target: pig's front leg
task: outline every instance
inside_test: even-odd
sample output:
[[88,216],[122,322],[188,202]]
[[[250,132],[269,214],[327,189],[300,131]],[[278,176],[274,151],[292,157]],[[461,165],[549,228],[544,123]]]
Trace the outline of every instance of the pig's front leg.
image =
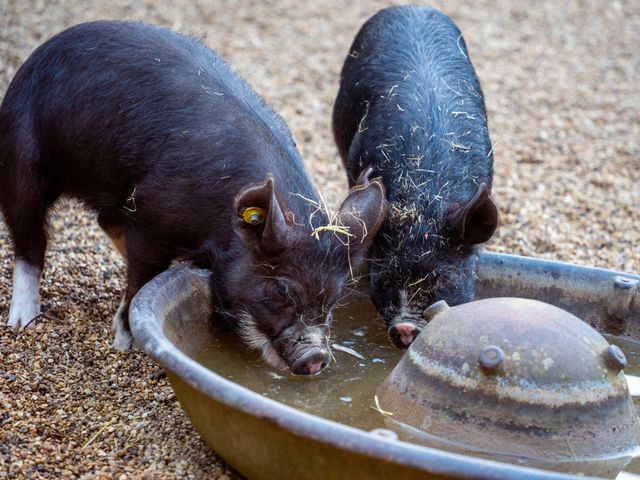
[[112,334],[114,338],[112,345],[115,349],[125,352],[131,350],[133,339],[129,323],[129,307],[132,299],[142,286],[158,274],[167,269],[173,257],[169,255],[160,253],[162,248],[144,238],[135,232],[127,231],[126,236],[126,251],[129,263],[126,294],[113,318],[112,327]]
[[133,339],[128,322],[128,310],[130,301],[125,298],[121,301],[116,313],[113,318],[111,331],[113,338],[112,346],[117,350],[124,352],[128,351],[132,348]]

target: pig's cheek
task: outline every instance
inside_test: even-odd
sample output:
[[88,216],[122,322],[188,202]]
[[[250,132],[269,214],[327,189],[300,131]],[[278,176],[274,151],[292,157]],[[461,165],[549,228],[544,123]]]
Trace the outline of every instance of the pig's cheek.
[[397,317],[401,315],[401,310],[399,306],[389,302],[380,310],[380,312],[386,325],[389,327],[394,324]]
[[371,292],[371,298],[374,304],[378,311],[383,312],[394,309],[391,299],[391,295],[387,292],[385,292],[383,286],[379,285],[375,285]]
[[272,345],[266,344],[263,348],[262,352],[262,356],[266,363],[277,369],[285,371],[289,370],[289,367],[278,352],[275,349]]

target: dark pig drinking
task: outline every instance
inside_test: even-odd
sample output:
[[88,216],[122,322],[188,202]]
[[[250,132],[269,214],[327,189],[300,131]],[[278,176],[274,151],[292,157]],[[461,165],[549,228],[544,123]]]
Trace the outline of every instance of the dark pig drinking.
[[[211,286],[218,319],[227,322],[245,343],[261,351],[266,362],[297,374],[315,374],[330,362],[328,338],[332,312],[351,269],[363,262],[372,239],[384,217],[387,205],[381,182],[353,187],[336,213],[330,215],[306,171],[286,125],[222,59],[199,41],[153,25],[112,21],[81,24],[64,31],[40,46],[18,71],[8,89],[0,109],[0,205],[14,245],[15,260],[12,300],[7,324],[15,329],[26,328],[40,315],[39,285],[47,241],[47,210],[63,194],[78,199],[97,214],[97,220],[129,263],[125,296],[113,320],[114,346],[124,351],[131,347],[132,339],[128,323],[128,303],[143,284],[168,267],[174,258],[185,258],[212,269]],[[340,223],[340,229],[327,228]]]
[[339,91],[333,110],[333,133],[351,185],[365,185],[374,178],[382,178],[389,203],[389,212],[371,247],[369,269],[372,301],[383,316],[394,344],[404,349],[413,341],[429,317],[426,307],[441,299],[454,306],[474,298],[475,247],[491,238],[498,224],[497,208],[490,197],[493,159],[483,95],[461,33],[448,16],[432,8],[405,6],[382,10],[366,22],[357,35],[343,65]]

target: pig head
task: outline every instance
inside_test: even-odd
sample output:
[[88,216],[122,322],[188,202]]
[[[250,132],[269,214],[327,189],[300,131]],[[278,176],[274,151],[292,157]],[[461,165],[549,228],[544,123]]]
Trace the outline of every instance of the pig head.
[[[329,215],[324,206],[291,194],[279,191],[276,181],[269,175],[264,182],[248,186],[238,193],[235,200],[236,213],[233,227],[239,240],[235,249],[220,255],[212,255],[212,288],[218,314],[237,332],[240,339],[249,346],[260,351],[265,361],[275,367],[297,374],[316,374],[329,363],[331,358],[329,340],[333,309],[343,294],[343,283],[363,264],[372,240],[383,221],[387,210],[384,188],[378,180],[352,188],[335,214]],[[296,215],[295,211],[304,212],[299,202],[305,202],[309,213]]]
[[498,209],[489,195],[488,187],[483,182],[469,200],[447,204],[439,202],[429,205],[421,202],[417,204],[391,204],[388,217],[379,232],[371,252],[370,280],[372,300],[383,316],[393,343],[400,348],[408,347],[429,319],[429,306],[442,299],[452,306],[472,301],[475,293],[475,247],[491,238],[498,225]]

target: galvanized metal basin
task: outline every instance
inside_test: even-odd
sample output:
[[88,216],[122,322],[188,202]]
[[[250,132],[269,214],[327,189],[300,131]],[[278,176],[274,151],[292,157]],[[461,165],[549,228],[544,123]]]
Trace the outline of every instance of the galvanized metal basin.
[[526,463],[531,466],[610,477],[617,476],[637,450],[640,438],[640,426],[622,369],[627,365],[624,355],[617,346],[611,345],[594,329],[573,315],[549,304],[521,298],[490,298],[451,308],[445,307],[431,319],[378,391],[381,408],[394,414],[387,417],[387,425],[400,433],[400,437],[431,446],[443,446],[448,449]]
[[[207,272],[180,266],[161,274],[144,287],[133,300],[130,311],[130,322],[137,343],[166,370],[178,398],[198,432],[217,453],[242,474],[251,479],[424,479],[439,478],[516,479],[585,478],[523,467],[457,454],[391,439],[307,414],[264,397],[222,377],[212,370],[206,368],[182,352],[210,335],[209,318],[211,308]],[[489,254],[480,257],[478,294],[494,297],[502,282],[505,288],[518,289],[518,280],[526,280],[518,257]],[[543,288],[534,289],[531,284],[562,280],[565,274],[570,279],[585,277],[584,271],[571,266],[565,271],[562,264],[538,261],[536,275],[526,287],[527,296],[534,297],[536,292],[545,292]],[[625,318],[618,323],[635,328],[639,322],[637,296],[614,312]],[[599,269],[594,281],[608,284],[617,273]],[[561,297],[569,304],[583,305],[582,297],[569,294]],[[492,271],[512,276],[503,281],[497,276],[482,275]],[[596,312],[604,308],[597,300],[590,302]],[[555,295],[569,289],[561,285],[553,291]],[[640,277],[629,275],[630,282],[640,281]]]

